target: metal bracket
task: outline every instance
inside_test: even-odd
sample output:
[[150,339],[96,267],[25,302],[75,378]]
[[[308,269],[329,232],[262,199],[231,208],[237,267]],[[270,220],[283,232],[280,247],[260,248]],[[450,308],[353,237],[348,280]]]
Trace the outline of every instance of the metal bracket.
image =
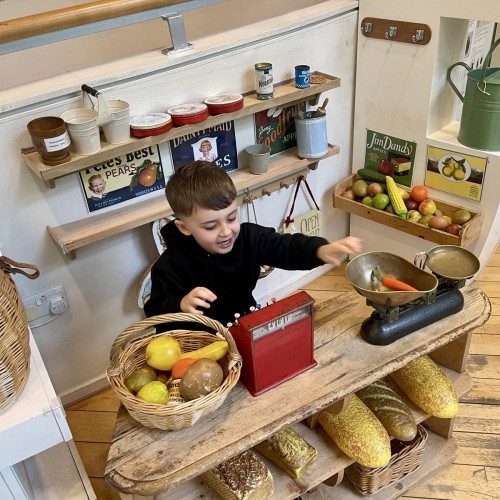
[[161,19],[167,21],[173,46],[162,50],[162,54],[169,55],[188,50],[192,48],[194,44],[188,43],[182,14],[176,13],[167,15],[163,15]]

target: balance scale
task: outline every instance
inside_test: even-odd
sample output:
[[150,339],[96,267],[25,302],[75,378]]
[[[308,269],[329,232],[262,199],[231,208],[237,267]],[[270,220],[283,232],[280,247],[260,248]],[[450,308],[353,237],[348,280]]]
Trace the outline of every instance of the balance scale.
[[[357,292],[366,297],[366,303],[375,310],[362,324],[360,332],[363,339],[372,345],[386,345],[463,309],[464,301],[460,288],[479,270],[480,265],[478,259],[470,252],[462,248],[451,245],[440,245],[426,252],[417,253],[413,264],[398,256],[387,252],[369,252],[361,255],[350,261],[346,268],[346,276]],[[415,287],[417,291],[401,291],[381,290],[372,280],[372,272],[375,267],[379,267],[383,275],[390,275]],[[422,270],[427,266],[432,273]]]
[[257,396],[314,366],[317,364],[313,357],[314,344],[313,299],[305,292],[301,291],[238,319],[236,323],[230,326],[229,330],[233,337],[243,361],[240,379],[247,389],[253,396]]

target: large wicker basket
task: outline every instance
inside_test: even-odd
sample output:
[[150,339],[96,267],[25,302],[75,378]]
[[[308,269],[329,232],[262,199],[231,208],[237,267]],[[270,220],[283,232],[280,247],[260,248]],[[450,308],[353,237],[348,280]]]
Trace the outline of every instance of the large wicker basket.
[[[214,411],[220,406],[239,379],[242,361],[230,332],[218,322],[204,316],[180,313],[155,316],[133,324],[116,338],[111,348],[111,361],[107,373],[108,380],[115,393],[133,418],[145,426],[165,430],[177,430],[192,426],[202,417]],[[183,352],[193,351],[219,340],[227,340],[229,347],[228,354],[219,362],[224,371],[224,379],[222,385],[210,394],[191,401],[185,401],[172,395],[167,405],[163,405],[148,403],[134,396],[126,387],[124,382],[127,376],[145,363],[145,350],[150,340],[163,333],[156,333],[155,325],[178,321],[185,322],[196,322],[211,328],[217,333],[213,334],[202,331],[174,330],[166,332],[174,337],[180,344]]]
[[[34,265],[16,262],[0,254],[0,412],[12,405],[24,388],[29,377],[30,360],[29,329],[23,304],[16,287],[10,275],[16,273],[22,274],[31,279],[39,277],[39,270]],[[31,275],[25,272],[22,267],[35,270]]]
[[349,479],[357,491],[364,495],[371,495],[401,479],[407,475],[413,472],[420,467],[424,450],[428,435],[424,427],[418,424],[417,429],[417,434],[413,441],[407,443],[396,440],[391,440],[391,449],[393,453],[388,465],[384,467],[374,468],[365,467],[357,463],[353,464],[346,469],[345,474]]

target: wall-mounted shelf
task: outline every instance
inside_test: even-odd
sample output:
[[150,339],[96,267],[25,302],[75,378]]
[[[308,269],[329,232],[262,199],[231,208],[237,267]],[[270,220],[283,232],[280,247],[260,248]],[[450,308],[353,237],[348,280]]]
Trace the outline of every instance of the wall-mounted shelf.
[[313,105],[317,104],[319,95],[323,92],[340,86],[340,79],[324,73],[316,72],[313,74],[325,76],[325,82],[313,85],[305,89],[296,89],[294,81],[290,80],[275,85],[274,92],[274,98],[269,100],[258,100],[255,91],[244,97],[244,107],[238,111],[209,117],[200,123],[176,127],[165,134],[138,139],[132,138],[124,144],[114,145],[103,142],[101,150],[96,154],[85,156],[71,153],[71,161],[55,166],[48,166],[42,163],[40,155],[36,152],[22,152],[22,157],[29,168],[44,181],[47,187],[54,188],[56,179],[105,162],[112,158],[168,141],[200,130],[250,115],[268,109],[286,104],[288,105],[308,101]]
[[[152,198],[83,219],[54,227],[48,227],[48,232],[64,253],[72,259],[76,258],[76,250],[109,237],[136,228],[173,213],[163,194]],[[308,168],[314,168],[318,161],[339,153],[339,146],[329,145],[328,153],[320,159],[301,159],[297,157],[296,149],[291,149],[272,157],[268,172],[260,175],[251,174],[247,168],[241,168],[230,173],[238,192],[238,200],[240,204],[266,195],[293,184],[299,174],[306,175]]]

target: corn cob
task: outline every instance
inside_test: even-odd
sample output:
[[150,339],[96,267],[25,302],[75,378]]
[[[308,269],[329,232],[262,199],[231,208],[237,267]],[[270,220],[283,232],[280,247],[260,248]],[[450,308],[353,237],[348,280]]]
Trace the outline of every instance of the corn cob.
[[393,178],[389,176],[386,176],[386,183],[389,197],[393,208],[395,213],[400,217],[407,220],[408,211],[400,193]]

